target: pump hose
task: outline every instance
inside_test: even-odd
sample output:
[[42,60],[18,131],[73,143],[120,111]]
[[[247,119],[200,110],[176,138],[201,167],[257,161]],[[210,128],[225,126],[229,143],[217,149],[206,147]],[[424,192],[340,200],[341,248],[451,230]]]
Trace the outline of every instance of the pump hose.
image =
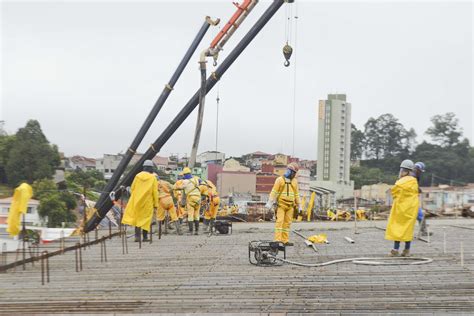
[[416,265],[427,264],[433,262],[433,258],[415,257],[373,257],[349,258],[311,264],[309,263],[303,263],[292,261],[274,256],[272,255],[267,256],[278,261],[293,265],[305,267],[321,267],[339,263],[350,262],[355,264],[364,265]]

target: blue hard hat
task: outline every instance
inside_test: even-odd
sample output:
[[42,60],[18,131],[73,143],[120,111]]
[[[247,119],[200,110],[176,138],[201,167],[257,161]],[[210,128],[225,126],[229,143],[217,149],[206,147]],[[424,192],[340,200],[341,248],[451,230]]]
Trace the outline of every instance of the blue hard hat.
[[415,168],[421,171],[421,172],[425,172],[426,171],[426,167],[424,163],[422,162],[416,162],[415,164]]

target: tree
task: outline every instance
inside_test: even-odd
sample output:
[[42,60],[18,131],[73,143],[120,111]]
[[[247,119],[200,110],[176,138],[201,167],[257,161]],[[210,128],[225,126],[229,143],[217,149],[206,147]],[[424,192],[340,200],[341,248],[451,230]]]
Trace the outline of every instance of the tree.
[[434,125],[426,130],[426,134],[430,136],[435,143],[443,147],[451,147],[454,145],[459,143],[460,138],[462,135],[462,130],[459,126],[459,121],[451,111],[443,115],[436,115],[431,118],[431,121]]
[[391,114],[384,114],[375,119],[371,117],[365,125],[365,133],[364,131],[366,149],[365,154],[368,158],[373,158],[378,160],[390,157],[398,157],[402,155],[408,155],[414,148],[416,133],[413,129],[408,130]]
[[62,223],[67,223],[74,222],[76,219],[75,215],[68,210],[65,202],[61,200],[60,196],[57,194],[46,194],[41,198],[39,208],[38,206],[39,216],[48,218],[48,227],[61,227]]
[[29,120],[24,128],[19,129],[12,144],[10,149],[6,166],[6,172],[8,183],[12,185],[17,185],[24,180],[32,184],[35,180],[46,178],[50,178],[54,175],[55,169],[60,165],[60,159],[57,147],[49,143],[42,131],[39,122],[35,120]]
[[0,135],[0,183],[6,183],[7,181],[6,171],[6,167],[8,160],[9,155],[12,147],[12,145],[15,139],[15,136],[11,135],[12,136],[8,135],[4,134],[5,135]]
[[356,126],[353,124],[351,124],[351,160],[361,160],[365,145],[365,138],[364,133],[360,130],[358,130]]
[[33,190],[34,198],[39,200],[40,204],[38,210],[41,217],[48,217],[48,227],[60,227],[62,222],[70,223],[75,221],[76,217],[71,211],[76,208],[77,204],[76,199],[73,195],[67,191],[59,192],[56,185],[52,180],[46,179],[34,181],[32,186]]
[[372,168],[365,166],[358,167],[351,167],[351,178],[355,184],[355,189],[360,189],[363,185],[367,185],[381,183],[393,184],[397,178],[397,174],[393,173],[377,168]]

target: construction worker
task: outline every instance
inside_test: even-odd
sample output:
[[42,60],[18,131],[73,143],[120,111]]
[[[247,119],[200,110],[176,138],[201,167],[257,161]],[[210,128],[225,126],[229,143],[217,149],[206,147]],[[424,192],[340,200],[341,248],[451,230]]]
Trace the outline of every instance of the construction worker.
[[152,160],[146,160],[143,164],[143,171],[136,175],[131,186],[131,195],[123,216],[122,223],[128,225],[135,226],[135,241],[139,242],[141,229],[143,232],[143,241],[148,241],[147,235],[150,230],[153,215],[159,205],[158,194],[158,183],[156,178],[153,174],[154,170],[154,166]]
[[183,194],[181,200],[177,203],[181,203],[181,206],[185,206],[188,216],[188,220],[189,234],[192,235],[193,233],[193,224],[195,229],[194,235],[198,235],[199,227],[200,212],[201,198],[201,194],[199,189],[199,185],[200,179],[192,176],[190,168],[186,167],[183,170],[183,180],[181,184],[174,189],[183,189]]
[[[171,195],[173,191],[173,186],[169,182],[159,179],[158,180],[158,188],[159,206],[157,216],[158,221],[164,221],[167,213],[170,219],[170,224],[174,224],[177,234],[180,235],[182,234],[181,231],[176,210],[173,199]],[[165,225],[169,225],[166,222]]]
[[205,231],[208,231],[209,227],[212,226],[216,218],[219,207],[220,201],[219,195],[216,186],[209,180],[205,180],[200,184],[201,191],[201,195],[205,195],[207,199],[207,204],[208,206],[204,213],[204,219]]
[[389,255],[392,256],[399,256],[400,241],[405,241],[405,248],[401,255],[405,257],[409,256],[411,243],[414,233],[414,229],[419,207],[418,188],[417,180],[411,174],[415,167],[413,162],[410,160],[404,160],[401,164],[399,178],[391,190],[393,199],[393,203],[388,222],[385,237],[385,239],[394,241],[394,246]]
[[294,244],[289,241],[289,237],[290,227],[295,209],[297,209],[300,213],[302,212],[299,195],[298,183],[295,177],[299,169],[298,165],[295,163],[290,163],[287,167],[285,174],[276,179],[268,201],[266,205],[266,209],[271,209],[275,203],[277,204],[276,214],[275,233],[274,240],[284,243],[287,246],[291,246]]
[[[419,188],[419,193],[421,196],[422,192],[422,191],[420,187],[421,175],[426,171],[426,167],[424,163],[422,162],[416,162],[412,174],[417,180],[417,181]],[[417,220],[420,226],[420,231],[423,236],[427,236],[428,234],[427,226],[426,222],[426,218],[423,212],[421,205],[420,206],[418,212]]]
[[182,172],[178,174],[176,183],[175,184],[173,188],[173,194],[177,202],[177,215],[179,219],[180,223],[182,223],[183,217],[184,219],[187,214],[185,208],[180,205],[179,201],[181,200],[183,192],[183,189],[178,189],[178,187],[182,187],[183,178],[183,174]]

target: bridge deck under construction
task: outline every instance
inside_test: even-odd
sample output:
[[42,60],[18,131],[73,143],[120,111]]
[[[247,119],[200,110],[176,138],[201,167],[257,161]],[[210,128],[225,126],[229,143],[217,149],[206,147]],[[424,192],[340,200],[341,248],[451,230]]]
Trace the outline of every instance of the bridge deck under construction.
[[[24,272],[20,266],[0,274],[0,314],[10,315],[15,312],[28,313],[189,313],[292,313],[411,312],[474,312],[474,219],[430,220],[431,237],[429,243],[415,241],[412,247],[413,254],[434,259],[430,264],[411,266],[369,266],[346,263],[317,268],[309,268],[290,265],[275,267],[259,267],[248,263],[248,242],[252,240],[272,239],[272,223],[236,223],[231,236],[186,236],[166,235],[160,240],[155,236],[152,243],[143,243],[141,250],[132,238],[128,238],[128,254],[122,254],[122,241],[119,236],[106,241],[107,262],[101,262],[101,248],[98,244],[82,250],[83,271],[76,272],[74,250],[50,258],[50,283],[41,286],[40,263],[27,264]],[[326,233],[331,244],[318,245],[319,255],[304,244],[302,239],[292,233],[291,239],[296,245],[288,248],[288,260],[311,263],[351,257],[385,256],[391,248],[391,242],[384,240],[384,222],[360,222],[354,235],[354,223],[325,223],[297,223],[291,226],[306,235]],[[351,244],[344,240],[346,235],[356,242]],[[58,249],[58,244],[48,244],[49,249]],[[77,239],[71,238],[66,245],[76,243]],[[108,230],[102,230],[98,236],[109,234]],[[8,262],[12,262],[14,254],[9,254]]]

